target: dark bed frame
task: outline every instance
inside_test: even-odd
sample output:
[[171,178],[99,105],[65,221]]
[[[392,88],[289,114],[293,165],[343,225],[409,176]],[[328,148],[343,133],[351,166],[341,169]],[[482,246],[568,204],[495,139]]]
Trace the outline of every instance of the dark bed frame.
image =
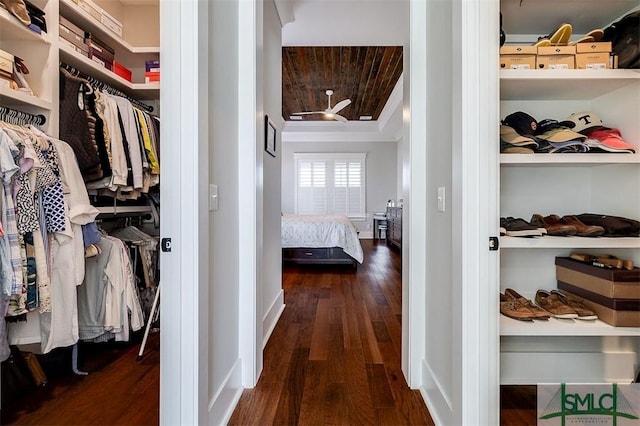
[[283,248],[282,251],[283,264],[315,264],[338,265],[351,265],[355,268],[357,268],[357,261],[353,258],[344,252],[342,248],[338,247],[333,247],[329,248]]

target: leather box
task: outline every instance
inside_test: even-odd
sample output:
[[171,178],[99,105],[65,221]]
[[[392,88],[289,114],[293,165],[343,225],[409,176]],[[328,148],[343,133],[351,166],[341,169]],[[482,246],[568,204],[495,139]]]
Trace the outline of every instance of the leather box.
[[576,46],[544,46],[537,48],[536,68],[541,69],[575,69],[575,62]]
[[64,26],[71,31],[79,35],[84,39],[84,37],[85,31],[75,24],[64,17],[60,15],[59,19],[59,23]]
[[88,48],[84,42],[84,38],[82,33],[79,34],[64,25],[65,24],[59,23],[59,36],[65,40],[71,43],[79,49],[87,50]]
[[566,283],[607,298],[616,299],[640,299],[640,268],[634,268],[633,270],[619,269],[611,269],[598,267],[566,257],[556,257],[555,261],[556,267],[556,277],[557,281]]
[[110,71],[113,71],[113,60],[110,60],[102,55],[101,52],[98,52],[90,47],[89,50],[88,55],[89,59],[90,59],[99,64],[103,66]]
[[500,49],[500,69],[534,69],[536,65],[537,46],[519,45],[513,45],[511,46],[502,46]]

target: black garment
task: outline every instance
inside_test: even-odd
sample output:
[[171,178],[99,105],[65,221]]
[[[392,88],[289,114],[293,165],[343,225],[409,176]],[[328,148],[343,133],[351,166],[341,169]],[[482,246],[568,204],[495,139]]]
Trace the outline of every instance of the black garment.
[[60,76],[60,106],[59,129],[59,138],[69,144],[72,148],[77,158],[78,164],[83,176],[88,173],[91,173],[95,168],[100,166],[100,160],[96,149],[91,141],[89,126],[85,110],[84,94],[88,89],[83,80],[67,75],[61,71]]

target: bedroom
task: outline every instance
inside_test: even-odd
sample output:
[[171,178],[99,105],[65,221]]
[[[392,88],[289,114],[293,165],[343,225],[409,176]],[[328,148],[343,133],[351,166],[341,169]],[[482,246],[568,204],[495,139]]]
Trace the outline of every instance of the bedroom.
[[[295,20],[282,27],[282,114],[285,121],[281,136],[281,197],[283,214],[327,212],[346,212],[362,240],[374,238],[374,213],[385,212],[389,200],[395,205],[402,204],[402,136],[403,48],[407,35],[408,8],[404,2],[377,2],[367,5],[365,17],[362,2],[332,2],[332,9],[313,2],[294,2]],[[301,173],[318,173],[318,164],[322,166],[320,188],[316,187],[317,183],[306,183],[306,187],[295,186]],[[343,188],[337,182],[333,185],[333,162],[340,162],[344,169],[336,170],[345,180]],[[323,114],[309,114],[308,111],[322,111],[329,106],[341,116],[333,119]],[[354,19],[367,19],[370,25],[348,25]],[[342,115],[349,121],[340,122]]]

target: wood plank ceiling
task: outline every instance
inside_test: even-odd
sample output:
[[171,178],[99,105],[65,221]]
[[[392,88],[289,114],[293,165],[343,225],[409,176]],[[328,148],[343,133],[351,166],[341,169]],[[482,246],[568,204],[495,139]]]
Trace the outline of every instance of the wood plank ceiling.
[[[377,120],[402,72],[402,46],[300,47],[282,47],[282,113],[286,121],[294,112],[323,111],[328,107],[328,98],[325,92],[329,88],[335,92],[331,98],[331,107],[345,98],[351,99],[351,104],[338,113],[349,120],[359,120],[360,116],[372,116],[372,120]],[[301,115],[304,121],[332,120],[321,114]]]

